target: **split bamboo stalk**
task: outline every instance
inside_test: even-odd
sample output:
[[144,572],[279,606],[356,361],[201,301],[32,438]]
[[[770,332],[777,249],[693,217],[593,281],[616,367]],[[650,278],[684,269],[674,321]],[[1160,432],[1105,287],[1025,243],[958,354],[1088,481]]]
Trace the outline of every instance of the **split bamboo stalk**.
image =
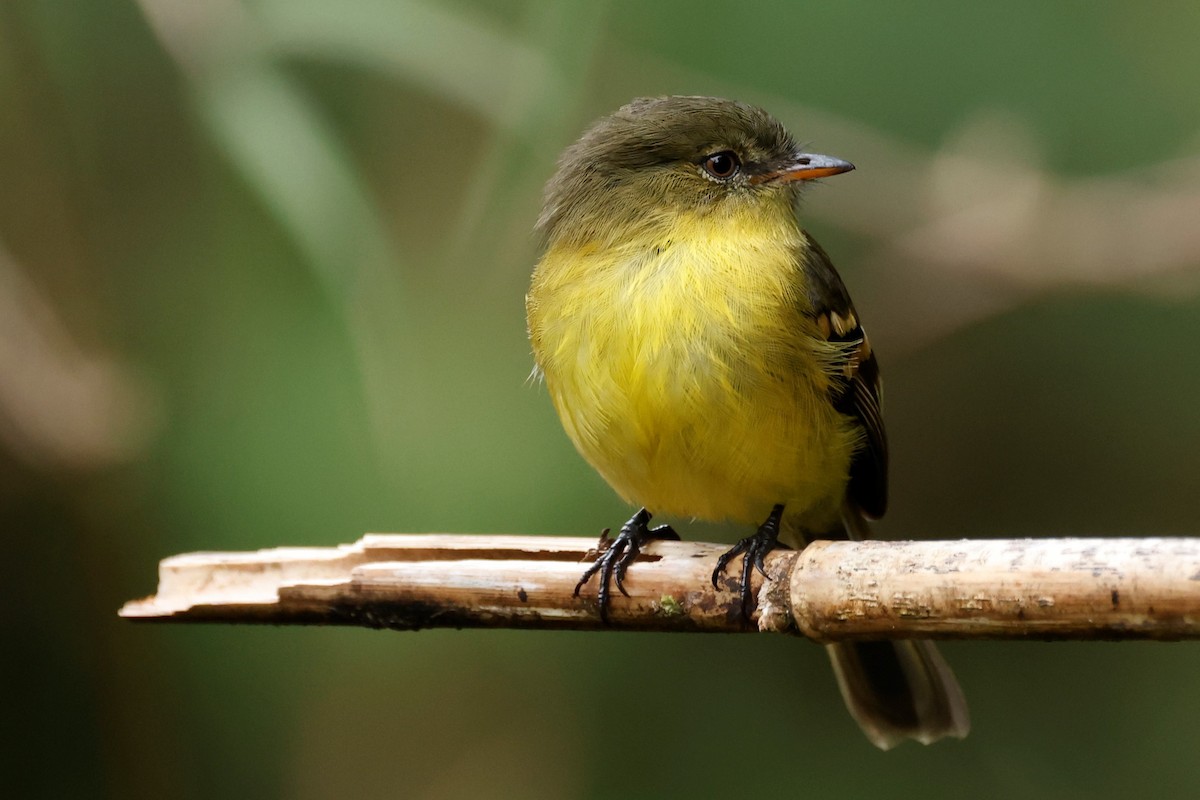
[[595,577],[576,596],[573,591],[587,561],[596,556],[596,539],[537,536],[472,536],[441,534],[371,534],[353,544],[330,548],[283,548],[242,553],[192,553],[163,560],[156,596],[126,604],[119,613],[129,619],[186,622],[354,625],[405,630],[435,627],[488,627],[723,632],[769,631],[799,634],[820,642],[885,638],[1200,639],[1200,538],[814,542],[802,551],[776,550],[766,560],[770,581],[755,575],[751,584],[758,603],[749,619],[743,615],[736,582],[740,558],[717,589],[709,582],[713,566],[727,545],[668,541],[650,543],[626,574],[627,597],[614,590],[607,625],[597,615]]

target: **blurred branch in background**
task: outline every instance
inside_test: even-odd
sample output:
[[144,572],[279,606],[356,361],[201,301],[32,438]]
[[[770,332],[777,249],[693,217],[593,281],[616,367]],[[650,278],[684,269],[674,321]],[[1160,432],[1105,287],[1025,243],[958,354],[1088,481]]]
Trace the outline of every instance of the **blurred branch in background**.
[[768,582],[756,575],[752,582],[758,600],[753,622],[742,616],[737,581],[727,577],[715,588],[709,578],[724,545],[687,542],[652,542],[625,576],[626,597],[615,592],[606,625],[596,612],[593,581],[577,596],[574,589],[595,543],[590,539],[524,536],[368,535],[356,544],[333,548],[284,548],[247,553],[198,553],[163,560],[157,596],[125,605],[120,615],[132,619],[189,622],[247,622],[281,624],[332,624],[411,630],[434,627],[494,627],[685,632],[791,632],[819,641],[890,638],[1200,639],[1200,539],[1114,539],[976,540],[909,542],[817,540],[801,551],[777,550],[767,557]]
[[150,385],[127,363],[108,354],[80,347],[51,305],[0,244],[0,439],[8,450],[28,464],[45,468],[97,469],[139,457],[161,424],[161,406]]
[[[904,310],[904,321],[892,320],[900,349],[920,347],[970,325],[1043,296],[1067,289],[1112,288],[1152,293],[1175,300],[1194,297],[1200,285],[1200,157],[1187,157],[1131,172],[1072,179],[1056,175],[1040,163],[1037,135],[1008,114],[984,113],[969,121],[943,150],[917,164],[920,173],[907,188],[893,184],[890,197],[912,196],[914,203],[899,206],[910,211],[899,226],[873,232],[879,245],[867,262],[874,278],[869,293],[905,299],[889,307]],[[863,220],[861,211],[849,218]]]

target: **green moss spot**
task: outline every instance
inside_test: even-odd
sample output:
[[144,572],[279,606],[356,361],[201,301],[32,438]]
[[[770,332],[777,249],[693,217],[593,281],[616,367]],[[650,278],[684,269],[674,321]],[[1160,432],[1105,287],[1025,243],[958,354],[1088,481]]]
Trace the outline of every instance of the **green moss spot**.
[[663,595],[659,601],[658,613],[663,616],[677,616],[685,614],[682,604],[671,595]]

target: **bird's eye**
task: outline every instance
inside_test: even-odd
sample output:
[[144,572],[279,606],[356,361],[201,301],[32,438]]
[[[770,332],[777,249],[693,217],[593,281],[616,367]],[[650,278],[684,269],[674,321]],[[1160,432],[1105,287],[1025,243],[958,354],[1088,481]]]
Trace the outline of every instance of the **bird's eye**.
[[731,151],[722,151],[706,157],[702,163],[703,169],[711,176],[719,180],[726,180],[734,176],[739,170],[741,163],[737,155]]

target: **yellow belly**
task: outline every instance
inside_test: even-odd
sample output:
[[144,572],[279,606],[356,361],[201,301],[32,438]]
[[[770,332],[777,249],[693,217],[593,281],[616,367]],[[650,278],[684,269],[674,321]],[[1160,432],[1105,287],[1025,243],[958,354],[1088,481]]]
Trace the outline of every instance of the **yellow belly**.
[[705,236],[702,248],[679,243],[689,238],[676,235],[657,248],[632,248],[597,252],[549,250],[539,264],[528,300],[530,331],[538,364],[567,433],[581,453],[622,497],[655,513],[748,523],[762,522],[775,503],[786,503],[790,525],[820,531],[837,521],[857,434],[849,420],[831,407],[827,395],[837,353],[820,339],[804,312],[799,269],[793,258],[803,235],[797,228],[789,238],[767,230],[758,239],[743,232],[735,239]]

